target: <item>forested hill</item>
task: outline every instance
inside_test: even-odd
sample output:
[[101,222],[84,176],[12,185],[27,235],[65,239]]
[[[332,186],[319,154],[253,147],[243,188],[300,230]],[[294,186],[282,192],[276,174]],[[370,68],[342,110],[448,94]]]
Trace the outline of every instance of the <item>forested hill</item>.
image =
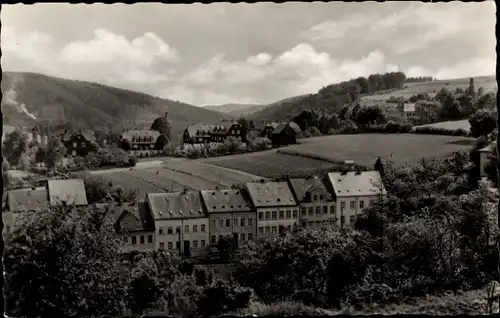
[[255,121],[268,120],[287,120],[295,116],[305,109],[313,109],[319,111],[324,111],[330,113],[338,113],[344,104],[353,102],[358,99],[361,95],[371,94],[380,91],[392,89],[400,89],[404,87],[406,77],[404,73],[400,72],[390,72],[392,73],[370,75],[368,78],[360,77],[351,80],[329,85],[320,89],[317,93],[289,99],[279,103],[271,105],[266,108],[251,115],[249,118]]
[[50,121],[54,124],[61,124],[70,123],[73,128],[112,128],[116,129],[143,128],[149,128],[154,119],[163,115],[167,110],[172,124],[172,138],[177,139],[180,133],[188,124],[196,122],[218,122],[222,119],[232,118],[226,114],[222,115],[215,111],[172,100],[163,99],[145,94],[93,83],[56,78],[40,74],[30,73],[3,72],[2,89],[4,96],[2,103],[5,124],[17,127],[23,125],[30,126],[31,124]]

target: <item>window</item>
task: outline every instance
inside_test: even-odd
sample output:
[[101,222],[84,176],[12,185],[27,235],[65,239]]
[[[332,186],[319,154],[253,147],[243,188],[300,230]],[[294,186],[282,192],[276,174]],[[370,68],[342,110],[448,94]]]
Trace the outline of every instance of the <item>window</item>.
[[323,206],[323,214],[328,214],[328,206]]
[[80,146],[83,148],[85,148],[86,145],[85,142],[81,142]]
[[345,216],[342,215],[341,218],[341,224],[343,225],[345,222]]
[[270,219],[270,212],[265,212],[265,219],[268,220]]
[[276,234],[277,232],[277,228],[278,227],[274,226],[272,228],[272,234]]
[[315,223],[316,227],[321,227],[322,222],[320,221],[316,221]]
[[263,227],[259,227],[259,233],[261,236],[264,232],[264,228]]
[[243,228],[245,225],[245,218],[241,218],[240,223],[240,224]]
[[214,244],[216,243],[216,237],[217,236],[213,235],[211,237],[211,243]]
[[197,225],[193,225],[193,232],[196,233],[197,231]]
[[224,222],[221,218],[221,220],[219,220],[219,226],[222,227],[224,226]]
[[128,243],[128,237],[127,236],[123,236],[123,242]]
[[189,233],[189,225],[185,225],[184,230],[185,233]]
[[293,218],[296,219],[297,218],[298,210],[293,210]]
[[264,213],[263,212],[259,212],[259,220],[263,220],[264,216]]
[[193,248],[197,248],[198,246],[198,241],[197,240],[193,240]]
[[218,239],[221,240],[223,237],[223,235],[219,235]]
[[343,202],[345,201],[341,202],[341,209],[345,209],[345,202]]
[[306,213],[306,208],[305,207],[301,207],[301,214],[302,216],[306,216],[307,212]]
[[276,211],[272,211],[272,220],[277,220],[277,212]]
[[164,229],[165,228],[161,227],[159,229],[159,235],[164,235]]
[[288,232],[291,232],[292,231],[292,227],[293,226],[289,225],[287,227]]
[[313,214],[313,207],[309,207],[308,210],[309,217],[310,216],[314,215]]
[[200,244],[203,249],[206,245],[206,244],[205,240],[201,240],[200,243],[202,244]]
[[153,243],[153,236],[152,235],[148,235],[148,243]]
[[314,223],[315,222],[310,221],[309,223],[308,221],[308,227],[313,227]]
[[72,152],[72,156],[76,156],[77,155],[76,151],[73,150]]
[[279,219],[283,219],[284,217],[284,211],[279,211]]
[[355,201],[350,201],[350,209],[354,209],[355,207]]
[[350,218],[350,223],[353,223],[354,221],[354,215],[351,215]]
[[173,234],[173,228],[172,227],[168,227],[167,229],[167,233],[169,234]]
[[180,233],[180,226],[177,226],[176,229],[176,233]]
[[362,199],[359,203],[360,210],[361,209],[365,208],[364,207],[364,202]]
[[291,219],[291,212],[292,211],[288,210],[286,212],[286,219]]
[[248,226],[252,226],[253,224],[253,219],[252,218],[248,218],[248,223],[247,221]]
[[140,238],[140,244],[144,244],[145,242],[145,237],[141,235]]
[[248,239],[249,241],[253,240],[253,234],[251,233],[248,234]]
[[317,195],[313,195],[313,199],[315,202],[318,198],[318,196]]
[[231,225],[231,219],[226,219],[226,227],[230,227]]
[[240,240],[243,242],[245,242],[245,235],[243,232],[240,236]]
[[150,146],[151,149],[155,147],[154,146],[152,143]]
[[217,227],[216,226],[216,220],[213,220],[212,223],[213,228]]
[[137,244],[137,240],[136,236],[132,236],[132,243],[133,245]]
[[178,240],[176,243],[176,249],[179,250],[180,250],[180,243]]
[[265,233],[268,234],[270,233],[270,228],[268,225],[265,229]]
[[201,232],[205,232],[206,231],[206,227],[203,223],[200,227]]
[[330,214],[335,214],[335,206],[331,205],[333,206],[330,206]]
[[320,206],[316,206],[315,209],[316,215],[322,214],[321,213],[321,207]]
[[123,229],[128,229],[128,223],[123,223]]
[[[162,249],[163,251],[164,247],[164,243],[162,241],[159,245],[161,250]],[[168,242],[168,248],[171,249],[172,247],[172,243],[170,242]]]

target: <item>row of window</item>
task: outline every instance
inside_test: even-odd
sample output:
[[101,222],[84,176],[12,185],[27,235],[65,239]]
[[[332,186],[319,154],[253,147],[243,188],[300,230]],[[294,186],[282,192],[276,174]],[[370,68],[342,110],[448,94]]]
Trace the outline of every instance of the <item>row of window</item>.
[[[266,235],[271,233],[272,234],[277,234],[278,232],[278,226],[268,226],[264,227],[259,227],[258,230],[259,235],[263,235],[265,233]],[[290,231],[292,230],[292,226],[290,225],[286,226],[282,226],[281,228]]]
[[[81,142],[80,145],[81,148],[85,148],[86,147],[86,143],[85,142]],[[73,142],[73,148],[76,148],[77,146],[77,142]]]
[[[235,226],[239,226],[238,225],[242,227],[247,226],[252,226],[253,224],[253,219],[251,218],[246,219],[244,218],[240,218],[240,222],[237,221],[237,219],[234,223]],[[230,227],[231,225],[231,219],[227,219],[223,220],[224,219],[219,219],[218,222],[219,227]],[[217,220],[212,220],[212,226],[215,228],[217,224]]]
[[[167,227],[167,231],[165,234],[165,230],[164,227],[160,227],[159,230],[159,235],[172,234],[173,234],[173,227],[169,226],[171,227]],[[198,225],[192,225],[192,231],[193,233],[197,233],[198,231]],[[206,226],[205,224],[201,224],[200,227],[200,232],[206,232]],[[185,225],[184,228],[184,233],[189,233],[190,231],[190,227],[189,225]],[[176,235],[177,234],[180,233],[181,226],[177,226],[175,230]]]
[[286,212],[284,211],[274,211],[268,212],[270,211],[264,212],[259,212],[259,220],[278,220],[278,215],[280,220],[286,219],[288,220],[297,218],[297,210],[286,210]]
[[132,142],[153,142],[154,140],[152,136],[146,136],[142,137],[132,137]]
[[[242,233],[240,233],[239,237],[239,241],[242,242],[249,241],[253,240],[253,234],[251,233],[246,233],[248,234]],[[216,235],[212,235],[211,238],[211,244],[216,244],[217,240],[217,236]],[[223,235],[219,235],[218,238],[219,240],[223,238]]]
[[[365,208],[365,202],[362,200],[360,200],[359,203],[359,208],[361,209]],[[350,201],[350,209],[355,209],[356,203],[355,205],[355,201]],[[346,203],[347,202],[343,201],[341,203],[341,209],[345,209]]]
[[[329,224],[334,225],[338,223],[339,218],[335,217],[334,219],[320,221],[316,221],[302,222],[303,225],[313,226],[314,225],[318,226],[321,225],[327,225]],[[350,223],[354,223],[357,217],[358,216],[352,215],[350,215],[349,218]],[[345,216],[341,216],[340,218],[340,222],[342,225],[345,224]]]
[[[139,146],[141,146],[141,149],[148,148],[147,145],[139,145],[135,144],[131,147],[134,149],[139,149]],[[151,149],[153,149],[155,145],[154,144],[150,144],[149,147]]]
[[[134,245],[138,244],[137,242],[137,238],[139,237],[139,244],[145,244],[146,244],[146,238],[144,235],[140,235],[142,236],[130,236],[130,242],[133,246]],[[153,243],[153,235],[147,235],[147,243]],[[124,243],[129,243],[129,236],[123,236],[123,239]]]
[[335,214],[335,206],[328,206],[324,205],[326,206],[315,206],[315,208],[311,207],[305,208],[307,207],[301,207],[301,216],[305,216],[308,214],[309,216],[313,216],[315,211],[316,215],[319,215],[324,214],[328,214],[329,209],[330,210],[330,214]]
[[[206,247],[206,241],[204,240],[199,240],[201,241],[195,240],[193,240],[192,243],[192,248],[198,248],[198,247],[202,248]],[[173,242],[169,241],[168,243],[167,241],[167,248],[168,250],[172,250],[173,248]],[[175,242],[176,248],[175,246],[176,250],[179,250],[180,248],[180,242],[178,241]],[[160,249],[165,249],[165,244],[164,242],[160,242],[159,245]],[[198,244],[199,242],[199,246]]]

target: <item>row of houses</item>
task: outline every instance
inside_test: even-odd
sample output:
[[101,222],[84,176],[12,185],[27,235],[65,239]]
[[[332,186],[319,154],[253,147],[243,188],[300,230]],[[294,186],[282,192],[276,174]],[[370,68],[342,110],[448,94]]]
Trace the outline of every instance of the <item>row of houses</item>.
[[[115,205],[103,204],[96,206],[100,209],[108,209],[112,207],[115,214],[117,234],[122,237],[124,253],[135,250],[165,250],[187,256],[192,256],[205,253],[210,246],[214,246],[223,236],[232,236],[238,244],[275,235],[291,230],[298,225],[317,228],[325,226],[343,227],[352,226],[363,210],[372,202],[380,200],[386,193],[378,171],[350,171],[348,172],[331,172],[324,178],[290,179],[285,182],[263,182],[248,183],[241,189],[218,189],[169,193],[149,193],[139,203]],[[8,192],[4,215],[5,228],[7,233],[18,213],[40,209],[45,205],[55,205],[63,203],[71,203],[81,206],[87,205],[83,180],[50,180],[45,188],[14,190]]]

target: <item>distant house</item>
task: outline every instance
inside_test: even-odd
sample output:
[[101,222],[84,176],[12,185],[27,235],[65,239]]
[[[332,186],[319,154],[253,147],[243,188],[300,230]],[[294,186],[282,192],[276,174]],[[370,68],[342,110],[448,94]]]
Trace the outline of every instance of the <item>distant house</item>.
[[340,226],[354,224],[356,218],[360,215],[364,208],[368,207],[370,203],[381,199],[387,194],[380,175],[378,171],[349,171],[347,172],[332,172],[328,173],[328,178],[334,193],[334,198],[336,201],[336,215],[340,217]]
[[288,122],[286,123],[282,123],[277,126],[272,132],[271,137],[271,141],[273,146],[282,146],[296,143],[296,137],[301,131],[300,127],[296,123],[292,122]]
[[200,123],[191,125],[186,128],[183,133],[182,142],[185,147],[199,147],[203,145],[212,146],[216,146],[225,142],[228,138],[232,137],[242,142],[245,142],[246,137],[244,133],[243,128],[240,124],[236,122],[231,123],[213,124]]
[[200,193],[193,191],[183,191],[185,192],[167,193],[150,193],[146,195],[146,201],[154,219],[156,231],[156,239],[155,248],[181,254],[182,255],[188,257],[192,255],[199,255],[205,253],[207,249],[209,240],[209,230],[208,217],[202,203]]
[[269,138],[267,139],[271,140],[272,133],[274,130],[279,124],[276,122],[267,122],[263,121],[260,124],[256,124],[254,128],[255,131],[258,131],[260,137]]
[[495,142],[494,142],[479,150],[480,158],[480,176],[482,177],[486,177],[487,175],[485,170],[487,165],[490,160],[490,156],[492,155],[495,148],[496,147]]
[[336,207],[335,200],[322,179],[314,177],[309,179],[291,179],[288,181],[298,203],[300,207],[299,219],[301,224],[305,227],[313,227],[320,228],[329,225],[336,225],[338,220],[336,213]]
[[210,244],[215,245],[220,238],[227,235],[232,235],[238,243],[243,243],[252,240],[256,237],[256,215],[246,195],[240,190],[234,189],[226,189],[222,190],[209,190],[201,191],[202,198],[209,217]]
[[116,233],[123,239],[122,252],[140,251],[155,250],[155,224],[147,203],[143,201],[136,203],[112,204],[101,204],[98,206],[101,210],[110,209],[115,220],[115,227]]
[[95,139],[94,133],[89,131],[85,132],[82,131],[70,133],[66,132],[60,137],[62,142],[66,148],[67,152],[67,156],[77,156],[84,157],[91,152],[95,152],[98,149]]
[[167,137],[154,130],[133,130],[125,132],[121,135],[121,139],[120,143],[123,149],[128,152],[131,156],[140,157],[148,157],[163,154],[163,149],[168,141]]
[[262,238],[278,234],[285,230],[291,231],[294,226],[298,224],[298,207],[290,188],[286,182],[262,182],[258,183],[246,183],[246,188],[253,205],[256,209],[257,221],[257,238]]
[[400,107],[401,112],[403,117],[406,119],[417,116],[416,115],[416,104],[414,103],[403,103]]

